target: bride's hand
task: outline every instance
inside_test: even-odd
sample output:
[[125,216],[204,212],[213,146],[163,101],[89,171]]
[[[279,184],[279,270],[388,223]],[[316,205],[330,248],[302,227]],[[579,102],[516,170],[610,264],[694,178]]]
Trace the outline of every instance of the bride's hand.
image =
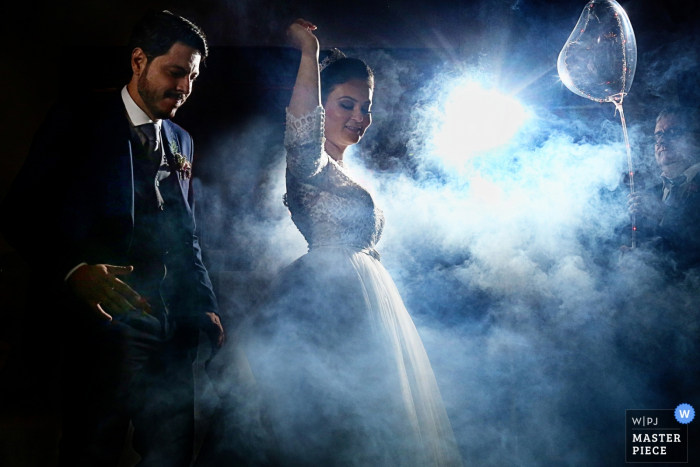
[[319,48],[318,40],[312,32],[318,28],[315,25],[308,21],[301,19],[297,19],[287,30],[287,35],[292,45],[304,52],[315,54]]

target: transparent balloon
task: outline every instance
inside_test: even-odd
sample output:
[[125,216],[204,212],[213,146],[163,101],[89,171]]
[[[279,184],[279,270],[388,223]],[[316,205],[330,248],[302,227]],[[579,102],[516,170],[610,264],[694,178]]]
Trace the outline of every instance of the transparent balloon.
[[561,79],[568,89],[581,96],[599,102],[621,102],[628,93],[633,81],[637,62],[637,49],[635,35],[628,17],[623,8],[615,0],[590,0],[584,9],[576,26],[567,41],[558,58],[558,72]]
[[[599,102],[612,102],[620,114],[627,154],[630,192],[634,193],[634,175],[631,151],[622,103],[631,87],[636,69],[637,51],[635,35],[627,14],[615,0],[591,0],[586,5],[577,24],[559,55],[557,67],[560,78],[567,88],[580,96]],[[631,247],[636,247],[636,217],[633,213],[632,220]]]

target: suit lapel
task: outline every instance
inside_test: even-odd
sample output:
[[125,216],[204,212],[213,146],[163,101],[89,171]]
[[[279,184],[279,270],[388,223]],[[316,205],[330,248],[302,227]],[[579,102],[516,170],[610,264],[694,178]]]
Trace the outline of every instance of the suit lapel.
[[189,205],[187,200],[188,196],[189,180],[181,180],[178,173],[179,165],[176,160],[173,150],[174,147],[177,152],[182,153],[182,146],[177,135],[173,129],[172,124],[169,120],[163,120],[162,139],[167,161],[170,166],[173,167],[173,172],[171,176],[177,177],[179,188],[186,206],[189,211]]
[[112,108],[108,109],[107,117],[97,125],[96,130],[98,134],[99,147],[94,149],[95,159],[99,167],[98,178],[108,192],[107,205],[103,207],[107,216],[123,217],[128,215],[131,219],[133,228],[134,214],[134,192],[132,150],[129,124],[120,94],[116,94],[115,99],[111,104]]

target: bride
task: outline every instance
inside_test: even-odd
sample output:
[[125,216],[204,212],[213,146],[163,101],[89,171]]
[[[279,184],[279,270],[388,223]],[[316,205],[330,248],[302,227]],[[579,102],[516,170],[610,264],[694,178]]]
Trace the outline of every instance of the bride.
[[[384,216],[370,194],[352,178],[342,159],[346,148],[359,142],[371,122],[371,109],[374,86],[373,73],[362,60],[346,58],[338,51],[318,65],[319,45],[313,33],[317,26],[299,19],[287,31],[292,42],[302,53],[296,82],[287,113],[285,144],[287,152],[287,203],[294,222],[309,244],[309,252],[284,269],[274,282],[264,302],[230,339],[237,349],[219,354],[214,363],[226,410],[239,411],[228,428],[247,440],[237,442],[239,457],[247,449],[263,463],[297,466],[462,466],[461,459],[425,349],[393,281],[380,262],[375,248],[384,227]],[[274,445],[274,455],[260,455],[265,449],[250,447]],[[255,380],[243,390],[245,374]],[[257,419],[256,428],[246,417]],[[254,399],[257,409],[250,410]]]

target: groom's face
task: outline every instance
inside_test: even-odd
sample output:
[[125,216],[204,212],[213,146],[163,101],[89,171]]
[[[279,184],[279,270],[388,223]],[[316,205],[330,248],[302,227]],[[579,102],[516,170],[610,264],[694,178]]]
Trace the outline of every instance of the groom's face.
[[177,41],[166,54],[154,58],[146,64],[144,72],[138,78],[138,92],[151,115],[157,119],[168,119],[173,117],[178,109],[186,100],[192,91],[193,84],[199,73],[199,67],[201,59],[200,51]]

